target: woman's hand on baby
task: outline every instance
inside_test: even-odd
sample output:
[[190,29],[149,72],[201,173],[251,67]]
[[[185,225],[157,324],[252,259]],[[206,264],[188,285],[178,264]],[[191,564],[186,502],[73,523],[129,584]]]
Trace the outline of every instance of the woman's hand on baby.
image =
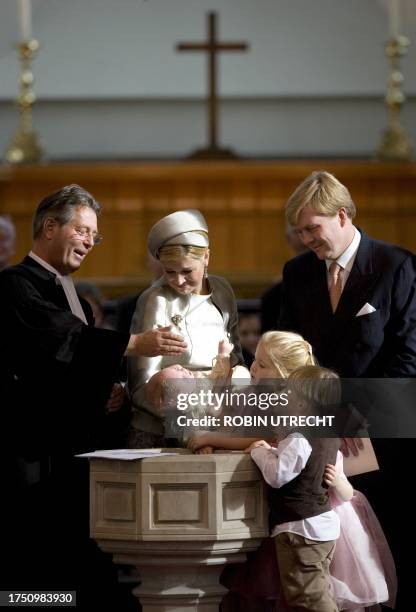
[[327,464],[325,468],[323,478],[323,482],[329,487],[336,487],[339,485],[340,479],[340,475],[335,466],[331,464]]
[[265,448],[269,450],[272,448],[270,444],[264,440],[257,440],[244,450],[245,453],[251,453],[252,450],[260,447]]

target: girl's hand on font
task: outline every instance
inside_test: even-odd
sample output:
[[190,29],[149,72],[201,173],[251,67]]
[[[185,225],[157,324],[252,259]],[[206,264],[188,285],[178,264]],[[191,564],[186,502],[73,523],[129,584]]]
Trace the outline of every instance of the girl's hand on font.
[[252,450],[260,447],[265,448],[269,450],[272,448],[270,444],[264,440],[258,440],[254,442],[253,442],[250,446],[243,451],[246,453],[251,453]]

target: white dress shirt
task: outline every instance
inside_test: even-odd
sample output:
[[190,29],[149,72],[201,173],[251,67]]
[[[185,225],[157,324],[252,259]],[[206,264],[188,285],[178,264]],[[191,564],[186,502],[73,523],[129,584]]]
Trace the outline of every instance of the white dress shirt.
[[[305,437],[296,432],[289,435],[278,444],[277,448],[267,449],[263,447],[254,448],[251,452],[251,456],[261,471],[266,482],[274,488],[279,488],[288,483],[298,476],[305,467],[313,448]],[[283,532],[292,532],[311,540],[322,541],[336,540],[340,534],[340,525],[338,515],[331,510],[318,515],[301,520],[288,522],[277,525],[273,528],[271,535],[273,537]]]
[[334,260],[340,265],[341,269],[340,273],[342,284],[342,289],[344,289],[346,283],[354,263],[361,239],[361,234],[354,226],[354,236],[352,241],[345,251],[335,260],[327,259],[325,261],[327,269],[327,275],[328,289],[330,285],[330,274],[329,269]]

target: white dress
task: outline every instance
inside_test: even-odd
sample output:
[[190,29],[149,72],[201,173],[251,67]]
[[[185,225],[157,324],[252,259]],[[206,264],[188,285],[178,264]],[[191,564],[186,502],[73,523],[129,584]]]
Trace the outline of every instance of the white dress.
[[187,351],[180,355],[130,358],[128,365],[129,391],[133,408],[132,427],[136,430],[147,431],[158,434],[163,433],[164,429],[160,414],[156,414],[155,410],[146,399],[145,386],[151,377],[162,369],[175,364],[179,364],[191,370],[212,370],[213,361],[217,355],[219,342],[228,337],[234,346],[230,364],[243,363],[238,333],[238,319],[234,295],[229,284],[222,277],[209,276],[209,282],[213,292],[208,295],[184,295],[176,292],[161,280],[152,285],[138,300],[131,330],[135,332],[170,326],[172,332],[182,335],[187,345]]

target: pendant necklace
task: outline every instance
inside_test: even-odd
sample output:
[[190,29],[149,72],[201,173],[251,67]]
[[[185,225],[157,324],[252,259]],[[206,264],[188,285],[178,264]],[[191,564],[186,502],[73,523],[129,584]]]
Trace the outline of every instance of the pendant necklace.
[[[184,318],[183,316],[179,314],[175,314],[170,317],[171,322],[177,327],[180,328],[181,323],[183,322]],[[186,316],[187,316],[197,309],[197,308],[208,300],[211,296],[211,294],[204,296],[206,299],[198,301],[196,305],[191,308],[186,312]]]

